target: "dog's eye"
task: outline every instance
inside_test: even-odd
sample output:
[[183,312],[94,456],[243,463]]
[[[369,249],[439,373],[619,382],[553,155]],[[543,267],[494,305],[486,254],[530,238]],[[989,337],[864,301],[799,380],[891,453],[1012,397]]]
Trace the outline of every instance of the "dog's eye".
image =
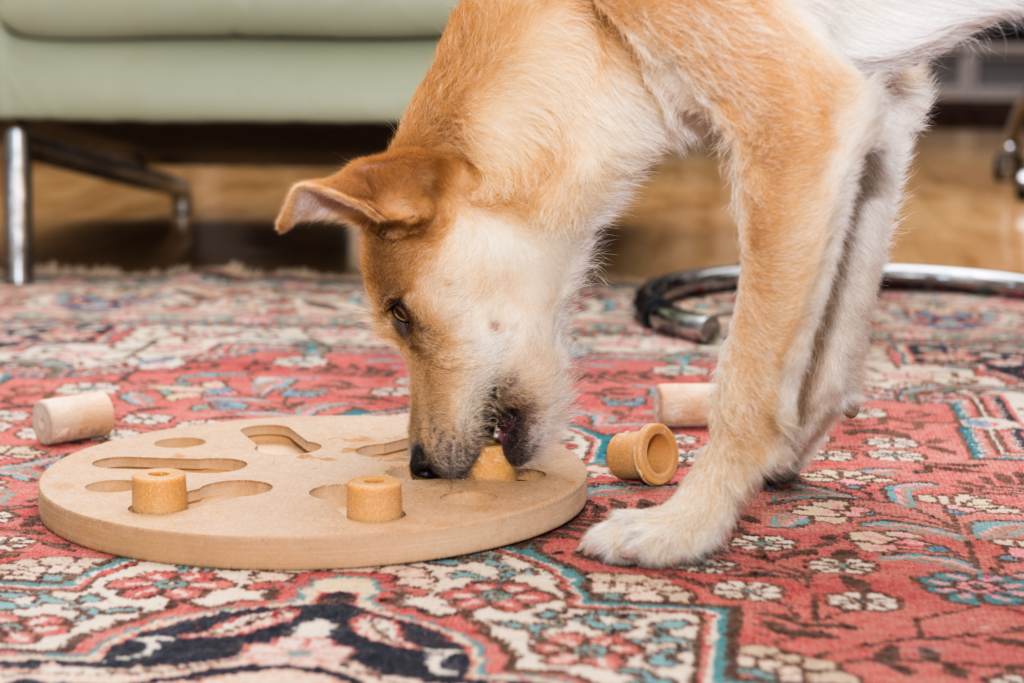
[[396,321],[402,325],[410,325],[410,318],[408,312],[402,304],[396,304],[390,308],[391,314]]

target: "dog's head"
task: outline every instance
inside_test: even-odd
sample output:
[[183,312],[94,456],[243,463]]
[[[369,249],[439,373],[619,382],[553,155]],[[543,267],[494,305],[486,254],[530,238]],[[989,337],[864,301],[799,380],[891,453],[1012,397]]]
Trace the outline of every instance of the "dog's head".
[[282,234],[302,222],[342,222],[361,230],[361,268],[377,333],[401,353],[409,367],[411,396],[410,445],[414,472],[456,479],[466,475],[483,446],[497,435],[511,464],[521,466],[556,440],[566,420],[571,391],[566,325],[568,305],[576,291],[572,262],[588,256],[573,254],[570,239],[542,235],[512,209],[473,200],[478,181],[473,167],[456,157],[411,146],[355,160],[331,177],[297,183],[290,191],[276,224]]

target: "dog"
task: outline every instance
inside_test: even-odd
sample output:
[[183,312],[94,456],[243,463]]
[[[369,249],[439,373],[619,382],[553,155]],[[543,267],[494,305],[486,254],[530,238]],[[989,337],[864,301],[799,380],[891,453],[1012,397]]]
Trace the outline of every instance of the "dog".
[[377,334],[400,351],[410,370],[410,468],[419,477],[463,478],[483,446],[497,435],[511,464],[521,467],[562,435],[572,401],[569,325],[578,291],[592,273],[601,231],[623,211],[652,166],[666,153],[682,153],[709,138],[720,147],[732,190],[742,266],[731,332],[719,356],[709,421],[710,441],[670,500],[658,507],[618,511],[586,532],[580,550],[604,562],[657,568],[696,563],[726,540],[739,512],[765,481],[793,478],[810,458],[837,417],[859,402],[868,326],[897,217],[907,166],[935,95],[927,63],[984,28],[1024,15],[1024,0],[463,0],[453,11],[427,75],[416,91],[386,152],[354,160],[329,178],[299,182],[289,192],[275,226],[282,234],[301,222],[344,222],[361,232],[360,264]]

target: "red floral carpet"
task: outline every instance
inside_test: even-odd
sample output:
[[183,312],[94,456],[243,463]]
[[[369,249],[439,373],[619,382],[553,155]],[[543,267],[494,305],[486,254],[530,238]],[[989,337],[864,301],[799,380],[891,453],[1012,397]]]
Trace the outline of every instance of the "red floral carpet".
[[[30,408],[42,397],[102,388],[112,395],[119,422],[112,438],[185,424],[245,417],[403,411],[408,401],[404,366],[360,325],[362,293],[354,282],[302,276],[247,276],[224,270],[153,276],[52,276],[29,288],[0,288],[0,681],[150,681],[271,682],[467,680],[530,681],[730,681],[840,683],[859,681],[973,681],[1024,683],[1024,302],[955,294],[885,293],[879,302],[865,403],[859,418],[840,422],[813,463],[794,484],[762,492],[745,512],[729,546],[702,565],[660,571],[608,568],[575,554],[581,532],[616,507],[656,505],[671,492],[612,479],[604,464],[604,450],[613,433],[651,420],[650,388],[662,381],[704,381],[715,364],[715,349],[652,336],[630,321],[631,289],[598,288],[585,300],[577,321],[582,401],[565,442],[589,464],[590,503],[578,519],[548,535],[501,550],[436,562],[339,572],[231,571],[155,564],[112,557],[68,544],[40,525],[35,485],[44,468],[84,444],[41,448],[31,431]],[[680,430],[683,477],[707,431]]]

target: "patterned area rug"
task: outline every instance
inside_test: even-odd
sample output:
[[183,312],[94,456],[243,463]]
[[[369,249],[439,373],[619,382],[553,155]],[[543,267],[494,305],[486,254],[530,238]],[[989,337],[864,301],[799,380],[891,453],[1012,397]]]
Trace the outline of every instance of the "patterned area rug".
[[[552,533],[511,547],[448,560],[338,572],[227,571],[125,560],[74,546],[47,532],[38,518],[35,483],[48,465],[88,444],[41,447],[31,431],[31,406],[42,397],[99,389],[110,392],[119,419],[112,439],[150,430],[230,418],[404,411],[409,400],[404,365],[360,325],[363,292],[353,281],[297,275],[253,276],[222,270],[142,276],[51,276],[30,287],[0,289],[0,679],[8,681],[452,681],[737,681],[826,683],[983,680],[989,683],[1024,683],[1024,425],[1024,302],[966,295],[888,292],[881,297],[874,327],[866,402],[858,418],[839,422],[815,460],[794,484],[761,492],[742,517],[728,547],[701,565],[658,571],[605,567],[575,553],[580,533],[614,508],[657,505],[671,490],[622,482],[608,475],[604,453],[611,435],[651,420],[651,387],[663,381],[707,381],[717,350],[651,335],[631,321],[629,288],[597,288],[584,300],[577,319],[581,403],[565,441],[590,467],[590,501],[580,517]],[[677,429],[684,476],[708,432]],[[728,303],[721,295],[702,304]]]

